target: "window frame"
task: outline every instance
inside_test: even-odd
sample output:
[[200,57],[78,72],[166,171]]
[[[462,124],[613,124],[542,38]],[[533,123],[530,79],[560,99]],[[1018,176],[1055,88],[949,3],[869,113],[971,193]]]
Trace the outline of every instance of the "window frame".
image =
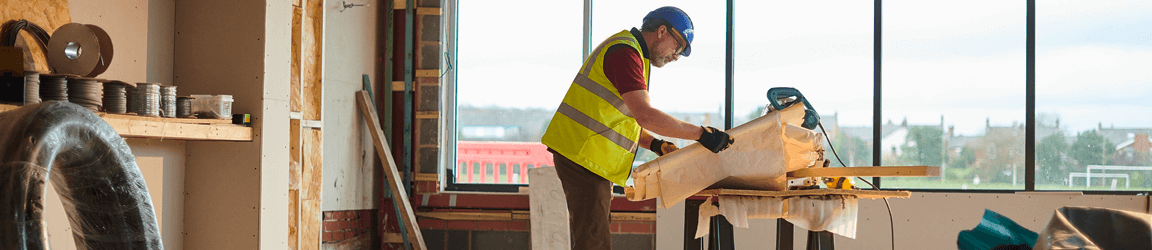
[[[457,32],[457,0],[446,0],[444,6],[444,18],[442,23],[444,38],[441,47],[447,54],[448,58],[442,66],[448,66],[440,95],[443,101],[441,109],[445,133],[441,133],[441,144],[438,167],[441,191],[458,192],[492,192],[513,193],[520,192],[520,187],[527,187],[527,184],[481,184],[455,183],[453,178],[449,178],[448,167],[456,164],[457,103],[456,98],[457,82],[456,71],[451,67],[456,63],[458,43]],[[1036,0],[1027,0],[1026,14],[1026,35],[1025,100],[1025,147],[1024,151],[1025,177],[1023,190],[1007,189],[932,189],[900,188],[899,190],[934,193],[1045,193],[1076,192],[1087,195],[1092,194],[1117,195],[1148,195],[1152,190],[1146,191],[1048,190],[1036,190],[1036,130],[1036,88],[1035,84],[1036,40]],[[882,29],[882,0],[875,0],[874,10],[873,81],[873,142],[881,142],[882,116]],[[728,1],[726,48],[726,82],[724,116],[726,129],[733,127],[733,77],[734,51],[733,10],[731,1]],[[593,0],[584,0],[583,58],[586,58],[592,45],[591,34]],[[872,143],[873,165],[881,166],[882,144]],[[871,182],[884,190],[880,177],[873,177]],[[622,193],[622,187],[616,186],[613,192]]]

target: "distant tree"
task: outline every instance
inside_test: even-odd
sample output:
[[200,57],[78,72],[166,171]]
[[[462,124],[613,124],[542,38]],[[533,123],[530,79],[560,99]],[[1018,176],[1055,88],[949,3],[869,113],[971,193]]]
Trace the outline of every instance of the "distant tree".
[[1071,169],[1065,162],[1064,157],[1068,151],[1068,145],[1065,141],[1065,135],[1061,132],[1057,132],[1042,139],[1036,146],[1036,160],[1038,172],[1036,179],[1037,183],[1042,184],[1066,184],[1065,181]]
[[947,171],[948,179],[957,180],[971,180],[975,171],[972,167],[976,160],[975,149],[964,145],[958,155],[948,160],[948,166],[946,170]]
[[1022,127],[1009,127],[1011,128],[993,129],[988,131],[984,137],[980,139],[980,143],[985,152],[976,172],[981,178],[984,181],[1000,183],[1012,183],[1012,179],[1014,175],[1018,182],[1023,181],[1024,171],[1024,132]]
[[1105,156],[1113,154],[1116,146],[1094,130],[1090,130],[1078,134],[1077,139],[1069,148],[1068,153],[1072,158],[1076,160],[1080,167],[1079,169],[1083,169],[1088,165],[1102,165],[1109,164]]
[[907,137],[908,145],[902,146],[903,153],[901,161],[907,164],[914,164],[934,166],[940,166],[944,162],[943,142],[942,138],[943,132],[939,127],[910,127]]
[[[865,140],[842,133],[831,141],[836,150],[835,155],[839,156],[841,161],[851,166],[868,166],[873,165],[872,162],[871,148]],[[826,146],[825,158],[832,160],[831,166],[842,166],[839,162],[834,159],[833,152]]]

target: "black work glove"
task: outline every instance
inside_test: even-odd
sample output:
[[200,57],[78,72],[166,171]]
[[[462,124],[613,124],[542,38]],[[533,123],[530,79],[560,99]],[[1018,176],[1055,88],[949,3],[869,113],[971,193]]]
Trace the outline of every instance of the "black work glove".
[[732,145],[735,140],[728,134],[713,127],[707,127],[701,126],[704,130],[701,136],[697,141],[702,145],[714,153],[718,153]]
[[666,154],[670,153],[679,149],[676,145],[664,140],[653,138],[648,148],[659,156],[662,156]]

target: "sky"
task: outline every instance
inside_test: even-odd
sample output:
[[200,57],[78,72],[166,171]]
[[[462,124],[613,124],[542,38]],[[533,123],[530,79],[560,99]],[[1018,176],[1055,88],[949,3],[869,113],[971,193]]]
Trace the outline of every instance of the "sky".
[[[888,0],[883,4],[882,81],[883,120],[923,125],[942,124],[954,127],[958,135],[979,135],[987,124],[1006,127],[1025,121],[1025,1],[936,1]],[[797,87],[823,116],[836,115],[841,126],[868,126],[872,125],[873,73],[873,1],[744,1],[735,2],[735,115],[741,118],[766,104],[765,92],[772,87]],[[1152,128],[1152,54],[1152,9],[1152,0],[1071,1],[1037,1],[1036,62],[1037,112],[1059,118],[1066,132],[1074,133],[1102,126]],[[497,5],[486,1],[460,0],[457,72],[458,100],[461,105],[555,109],[582,63],[582,1],[551,1],[542,6],[538,1],[510,0]],[[593,1],[592,44],[617,32],[639,26],[645,13],[666,4],[682,8],[692,17],[695,27],[692,55],[661,68],[653,68],[650,91],[653,106],[666,112],[723,112],[726,11],[721,1]]]

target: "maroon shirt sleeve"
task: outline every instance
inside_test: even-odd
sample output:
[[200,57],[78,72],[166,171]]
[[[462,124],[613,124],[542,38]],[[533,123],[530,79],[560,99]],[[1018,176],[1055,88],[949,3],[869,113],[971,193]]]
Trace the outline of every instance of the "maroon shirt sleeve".
[[647,90],[647,85],[644,78],[642,66],[643,66],[642,60],[639,54],[635,49],[623,44],[619,44],[610,47],[604,59],[603,70],[606,76],[613,84],[620,94],[624,94],[636,90]]

